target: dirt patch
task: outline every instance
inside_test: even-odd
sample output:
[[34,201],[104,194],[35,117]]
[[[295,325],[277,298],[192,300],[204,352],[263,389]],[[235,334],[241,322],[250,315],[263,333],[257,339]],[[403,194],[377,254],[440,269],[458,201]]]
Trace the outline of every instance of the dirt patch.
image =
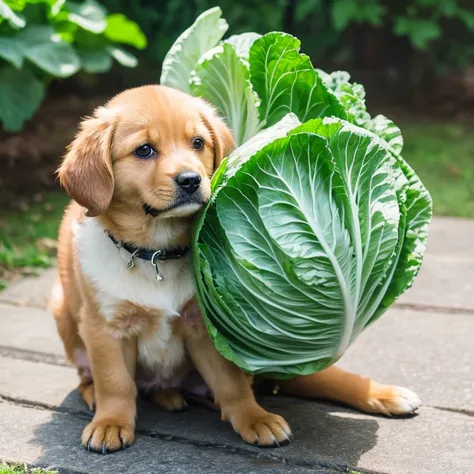
[[70,94],[58,97],[49,97],[45,102],[32,121],[26,124],[25,128],[20,132],[15,134],[10,134],[0,131],[0,190],[0,204],[4,205],[11,201],[13,194],[16,199],[27,198],[37,192],[57,186],[54,173],[64,153],[66,147],[75,135],[81,117],[91,114],[94,108],[108,100],[108,96],[99,95],[83,98],[76,94]]

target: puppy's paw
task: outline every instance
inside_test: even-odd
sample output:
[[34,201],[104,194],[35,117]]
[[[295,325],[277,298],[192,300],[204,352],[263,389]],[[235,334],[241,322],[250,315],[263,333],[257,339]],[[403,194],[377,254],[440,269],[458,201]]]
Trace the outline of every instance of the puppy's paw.
[[173,412],[179,412],[186,411],[188,406],[186,401],[183,397],[178,391],[174,390],[164,390],[160,391],[156,391],[151,394],[151,399],[153,403],[166,410]]
[[114,420],[93,420],[83,431],[81,440],[83,447],[90,451],[96,452],[102,454],[107,454],[131,446],[134,441],[134,427],[123,423],[121,424]]
[[242,412],[237,415],[229,418],[236,432],[239,433],[244,441],[255,446],[268,448],[275,447],[279,447],[287,444],[291,441],[292,435],[290,428],[285,419],[278,415],[270,413],[259,407],[258,408]]
[[372,413],[379,413],[387,416],[398,415],[413,415],[421,405],[421,401],[417,394],[410,390],[402,387],[394,386],[387,386],[381,385],[375,390],[371,391],[371,396],[367,401],[367,406],[363,410]]

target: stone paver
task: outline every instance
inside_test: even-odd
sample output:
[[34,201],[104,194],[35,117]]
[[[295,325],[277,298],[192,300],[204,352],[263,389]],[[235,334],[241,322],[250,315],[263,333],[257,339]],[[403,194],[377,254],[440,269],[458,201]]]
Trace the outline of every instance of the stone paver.
[[[344,473],[346,467],[402,474],[447,472],[458,473],[469,473],[472,466],[472,451],[474,447],[474,418],[465,415],[428,408],[421,409],[419,417],[407,419],[390,419],[365,415],[334,405],[281,397],[263,399],[262,404],[269,409],[281,414],[290,422],[295,436],[292,445],[276,450],[260,450],[244,444],[231,429],[229,425],[221,422],[218,414],[205,408],[192,406],[187,413],[172,414],[161,411],[147,402],[141,402],[139,410],[137,444],[130,450],[129,461],[133,460],[149,446],[149,440],[153,440],[152,452],[159,458],[162,452],[159,440],[167,440],[179,443],[203,446],[212,451],[221,448],[231,453],[235,452],[277,460],[294,468],[302,463],[315,469],[329,466]],[[39,427],[29,431],[31,437],[29,444],[46,443],[42,451],[50,456],[29,457],[28,461],[37,464],[56,464],[61,458],[62,446],[67,445],[76,455],[77,459],[88,472],[95,472],[97,456],[86,453],[78,448],[81,431],[91,416],[80,400],[77,391],[67,395],[59,407],[59,412],[24,407],[16,423],[29,423],[39,417],[35,412],[48,413],[48,420],[61,420],[56,430],[60,430],[61,445],[57,447],[44,433],[51,434],[51,421],[43,421]],[[24,455],[26,449],[23,432],[8,433],[9,445],[20,445],[19,455]],[[0,403],[0,430],[4,432],[3,423],[9,424],[8,418],[3,419],[2,406],[6,413],[19,407]],[[14,451],[10,453],[10,460],[18,461]],[[0,457],[5,457],[3,453],[0,433]],[[29,406],[35,406],[34,400],[30,400]],[[114,465],[115,454],[110,461]],[[154,457],[148,452],[147,459]]]
[[48,311],[43,309],[12,306],[0,303],[0,346],[9,347],[26,350],[36,351],[64,356],[64,349],[61,341],[57,333],[56,324],[54,319]]
[[[263,403],[267,408],[285,416],[293,428],[295,439],[291,446],[272,452],[272,456],[296,463],[303,459],[318,469],[325,462],[332,466],[347,466],[392,473],[445,472],[469,472],[473,457],[466,451],[468,444],[474,442],[474,417],[431,408],[423,408],[418,417],[411,419],[389,419],[365,415],[335,405],[284,398],[266,398]],[[18,400],[31,407],[56,409],[80,416],[75,423],[83,427],[91,415],[80,399],[77,391],[71,391],[77,384],[76,372],[71,368],[5,358],[0,358],[0,393],[12,400]],[[200,444],[223,444],[231,449],[241,449],[260,452],[254,448],[246,447],[232,431],[230,426],[220,421],[218,414],[202,407],[192,407],[187,414],[170,414],[157,409],[148,402],[142,401],[139,408],[138,426],[142,433],[148,433],[153,437],[173,437]],[[385,331],[389,332],[396,319],[410,318],[411,312],[396,311],[384,318],[391,321]],[[368,356],[376,346],[375,341],[364,346],[367,350],[364,360],[368,361]],[[456,377],[449,379],[450,373],[446,371],[445,384],[456,386]],[[72,436],[77,443],[79,438],[77,432],[70,433],[64,430],[63,436]],[[399,365],[404,368],[412,366],[412,360],[402,360]],[[403,338],[396,338],[391,347],[403,346]],[[446,399],[447,407],[458,407],[456,396],[453,403]],[[416,373],[411,380],[413,389],[413,383],[420,380]],[[399,350],[395,350],[394,361],[400,356]],[[402,383],[403,381],[390,378],[391,382]],[[433,450],[442,454],[433,458]],[[402,323],[399,333],[403,334],[404,327]],[[373,359],[380,361],[375,351]],[[91,469],[86,458],[82,461]],[[467,318],[464,314],[455,317]]]
[[168,473],[193,474],[226,474],[235,473],[258,474],[289,474],[330,473],[338,471],[330,469],[309,468],[301,465],[292,466],[270,457],[259,458],[257,453],[237,452],[231,449],[189,443],[166,441],[150,436],[139,436],[136,444],[128,450],[105,456],[85,452],[78,442],[82,428],[81,420],[67,414],[27,408],[0,402],[0,458],[13,462],[20,461],[43,467],[59,468],[61,473],[130,474]]
[[58,366],[9,358],[0,356],[0,395],[21,400],[27,400],[37,403],[56,406],[61,405],[68,393],[78,385],[78,378],[75,369],[68,367]]
[[445,218],[434,219],[424,266],[413,288],[400,299],[399,303],[363,334],[340,361],[341,366],[384,382],[407,386],[420,394],[425,404],[418,417],[402,419],[372,417],[334,404],[281,397],[262,398],[263,406],[286,417],[292,427],[295,437],[292,445],[275,450],[261,450],[244,444],[228,425],[220,421],[218,413],[199,406],[192,406],[186,414],[170,414],[162,411],[142,399],[139,404],[137,443],[130,450],[105,457],[87,453],[79,447],[80,432],[91,416],[74,387],[78,384],[75,370],[64,365],[63,351],[53,319],[45,308],[56,270],[47,270],[37,279],[21,281],[0,295],[0,459],[61,468],[64,472],[111,473],[225,473],[229,472],[266,473],[347,472],[348,468],[391,474],[474,473],[474,243],[474,221]]
[[474,411],[474,314],[448,314],[429,312],[418,312],[411,310],[391,309],[361,335],[343,357],[339,363],[342,367],[360,374],[369,376],[382,382],[404,386],[412,389],[418,393],[425,404],[432,406],[440,406]]
[[420,305],[434,307],[474,310],[474,220],[439,217],[433,219],[429,233],[428,246],[421,271],[412,288],[407,291],[397,302],[401,304]]
[[473,244],[474,236],[474,220],[470,219],[455,218],[449,217],[434,217],[430,226],[429,232],[428,253],[432,255],[441,255],[462,258],[474,258],[474,248]]
[[[474,343],[466,335],[474,331],[474,314],[447,314],[408,310],[392,309],[360,336],[339,363],[342,367],[360,374],[369,376],[382,382],[405,386],[413,389],[421,396],[424,403],[429,405],[474,411]],[[37,324],[36,320],[24,326],[24,332],[21,338],[13,339],[14,330],[0,331],[0,345],[42,353],[50,351],[62,356],[63,350],[55,329],[54,323],[41,325]],[[11,366],[12,374],[16,372],[28,374],[31,369],[23,363],[0,357],[0,374],[6,373],[6,386],[9,386],[7,367]],[[41,321],[52,321],[51,315],[45,311],[34,310],[33,314]],[[28,315],[26,308],[7,308],[20,320],[23,314]],[[48,364],[42,364],[38,374],[46,370],[52,370]],[[74,370],[61,367],[61,371],[72,371],[71,379],[75,380]],[[69,389],[74,388],[75,382],[69,385]],[[424,349],[420,355],[420,347]]]
[[[245,445],[231,429],[229,425],[220,421],[218,413],[199,406],[192,406],[187,413],[173,414],[162,411],[145,401],[140,401],[138,423],[139,438],[135,447],[130,450],[130,459],[135,458],[136,449],[140,453],[148,444],[149,439],[163,439],[215,449],[221,447],[254,456],[269,456],[294,467],[302,462],[317,469],[327,465],[341,470],[347,467],[402,474],[439,472],[468,473],[472,466],[472,450],[474,446],[474,417],[430,408],[421,409],[419,417],[405,419],[389,419],[381,417],[373,417],[331,404],[327,404],[282,397],[268,397],[261,400],[265,407],[284,416],[292,426],[295,438],[291,445],[277,450],[265,451]],[[48,413],[51,420],[61,420],[61,442],[76,452],[82,464],[89,472],[94,472],[96,456],[77,449],[81,430],[91,416],[76,391],[71,393],[59,382],[56,395],[50,395],[53,410],[58,402],[58,393],[62,393],[65,399],[56,406],[60,413],[43,409],[39,411]],[[30,393],[21,392],[23,405],[42,408],[48,397],[47,389],[38,386],[38,390]],[[10,446],[12,441],[24,446],[22,432],[10,434]],[[55,463],[61,451],[52,446],[48,464]],[[24,415],[27,423],[38,416],[33,408],[28,408]],[[2,419],[1,407],[8,412],[17,406],[3,404],[0,408],[0,419]],[[153,452],[161,456],[160,442],[153,447]],[[40,426],[39,431],[50,433],[49,421],[46,426]],[[29,461],[43,464],[46,459],[42,458]],[[15,390],[10,388],[10,396],[14,395]],[[38,430],[29,430],[37,436]],[[70,416],[65,419],[64,412]],[[16,421],[24,423],[22,418]],[[52,377],[53,382],[59,377]]]
[[41,271],[39,277],[31,276],[24,279],[14,284],[10,285],[7,289],[0,293],[0,302],[8,302],[15,305],[22,306],[46,308],[50,296],[52,285],[57,275],[57,270],[54,268]]
[[402,304],[426,306],[430,309],[434,309],[437,307],[447,310],[451,309],[458,310],[468,310],[474,312],[474,259],[442,256],[434,256],[431,254],[427,254],[424,260],[422,268],[412,287],[403,295],[398,299],[397,304]]

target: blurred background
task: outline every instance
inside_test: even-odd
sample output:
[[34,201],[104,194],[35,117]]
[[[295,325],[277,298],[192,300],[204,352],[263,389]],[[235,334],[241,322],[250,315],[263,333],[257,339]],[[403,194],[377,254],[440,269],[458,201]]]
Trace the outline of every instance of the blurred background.
[[20,276],[52,264],[55,252],[57,227],[67,198],[58,188],[54,173],[67,145],[74,135],[80,118],[124,88],[159,82],[162,60],[175,39],[206,9],[219,5],[230,26],[228,35],[249,31],[261,33],[278,30],[293,34],[302,41],[302,50],[310,56],[315,67],[329,71],[340,69],[349,71],[353,80],[365,86],[369,111],[373,115],[382,113],[393,119],[402,129],[405,139],[404,157],[415,169],[432,193],[436,214],[474,218],[474,0],[237,0],[170,0],[88,0],[81,2],[58,0],[0,0],[0,288]]

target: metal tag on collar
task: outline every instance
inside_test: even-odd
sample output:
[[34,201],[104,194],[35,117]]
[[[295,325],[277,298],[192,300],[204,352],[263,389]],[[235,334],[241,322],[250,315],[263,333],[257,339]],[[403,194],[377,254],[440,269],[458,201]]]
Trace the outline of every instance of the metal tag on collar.
[[139,249],[137,249],[132,253],[131,252],[130,257],[127,263],[127,269],[130,269],[134,267],[135,265],[135,255],[138,253]]
[[153,267],[154,265],[156,272],[156,281],[160,281],[163,280],[163,277],[160,272],[157,261],[159,256],[161,255],[161,250],[157,250],[152,256],[150,261]]

